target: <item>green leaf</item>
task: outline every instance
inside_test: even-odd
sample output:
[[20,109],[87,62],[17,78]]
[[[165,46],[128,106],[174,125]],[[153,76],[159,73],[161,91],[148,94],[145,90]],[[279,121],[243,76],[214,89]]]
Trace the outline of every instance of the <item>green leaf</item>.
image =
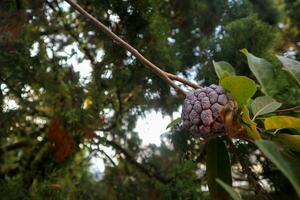
[[235,191],[232,187],[221,180],[217,178],[216,182],[217,180],[217,184],[218,183],[222,186],[224,190],[226,190],[229,195],[230,195],[233,200],[242,200],[242,199],[239,193]]
[[275,77],[275,73],[274,73],[272,64],[267,61],[264,59],[257,57],[250,53],[245,49],[243,49],[240,51],[246,55],[249,67],[252,72],[261,86],[262,88],[262,92],[266,94],[270,94],[270,91],[276,88],[277,83],[276,82]]
[[277,56],[278,59],[280,60],[284,67],[282,68],[285,70],[289,72],[292,76],[298,83],[300,86],[300,62],[297,61],[292,59],[281,56]]
[[235,74],[234,68],[227,62],[223,61],[221,61],[217,62],[213,61],[214,68],[217,75],[220,80],[228,76],[236,75]]
[[211,199],[225,199],[225,197],[229,197],[227,193],[216,181],[217,178],[230,185],[232,184],[231,172],[231,168],[229,156],[227,149],[223,141],[219,138],[215,138],[208,141],[207,148],[207,153],[206,164],[207,168],[208,184]]
[[289,116],[271,116],[273,117],[266,118],[264,122],[265,128],[267,130],[275,129],[286,128],[291,128],[300,129],[300,118],[293,117]]
[[282,173],[286,176],[293,186],[297,193],[300,198],[300,175],[299,170],[300,172],[300,166],[293,161],[297,158],[295,158],[290,155],[283,152],[280,152],[278,146],[274,143],[270,141],[264,140],[260,140],[255,142],[255,143],[258,147],[265,155],[267,157],[271,160]]
[[181,123],[182,120],[180,116],[179,118],[177,118],[172,121],[167,125],[166,129],[170,128],[180,123]]
[[261,139],[260,133],[257,130],[257,124],[252,120],[251,120],[248,108],[245,106],[244,105],[241,113],[242,119],[242,121],[246,124],[242,124],[242,126],[246,129],[248,136],[255,140],[257,140]]
[[274,139],[277,143],[278,142],[284,146],[291,149],[292,150],[299,152],[300,152],[300,135],[281,134],[277,134]]
[[261,135],[260,134],[257,130],[257,125],[248,125],[242,124],[242,126],[246,129],[248,136],[254,140],[259,140],[261,139]]
[[234,96],[237,101],[239,106],[246,104],[249,99],[254,95],[257,89],[254,81],[244,76],[230,76],[225,78],[220,81],[221,86],[222,86],[229,91]]
[[243,122],[249,125],[256,125],[256,123],[252,120],[251,120],[249,112],[249,108],[248,110],[247,106],[243,106],[243,110],[242,108],[241,114]]
[[278,109],[282,104],[278,102],[272,98],[268,96],[260,96],[262,97],[258,97],[252,102],[251,107],[252,112],[254,116],[253,118],[254,120],[257,116],[267,114],[272,112]]

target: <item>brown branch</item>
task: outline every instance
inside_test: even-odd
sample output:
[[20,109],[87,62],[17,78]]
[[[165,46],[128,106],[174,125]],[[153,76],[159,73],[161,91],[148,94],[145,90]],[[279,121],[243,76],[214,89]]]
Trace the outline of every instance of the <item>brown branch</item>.
[[[107,27],[87,12],[80,6],[76,3],[71,0],[64,0],[67,2],[76,10],[80,13],[87,19],[90,21],[109,37],[115,41],[121,46],[130,52],[142,63],[149,69],[157,75],[178,92],[186,95],[188,93],[176,85],[171,79],[176,80],[174,78],[175,75],[172,75],[172,79],[170,76],[170,74],[162,70],[158,67],[152,63],[141,54],[137,50],[122,39],[115,34]],[[189,82],[189,81],[182,78],[177,78],[177,81],[179,81],[185,84],[189,83],[189,85],[193,85],[196,86],[194,84]]]
[[172,80],[175,80],[187,85],[195,89],[203,88],[201,86],[197,84],[187,80],[181,77],[179,77],[173,74],[169,73],[166,72],[168,77]]
[[300,106],[295,106],[295,107],[284,109],[274,111],[277,112],[289,112],[298,111],[296,110],[300,109]]

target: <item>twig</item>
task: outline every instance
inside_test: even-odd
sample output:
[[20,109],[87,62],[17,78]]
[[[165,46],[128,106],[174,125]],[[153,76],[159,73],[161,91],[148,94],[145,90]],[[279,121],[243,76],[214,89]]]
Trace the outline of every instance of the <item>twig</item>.
[[179,77],[173,74],[166,72],[168,76],[171,80],[175,80],[187,85],[195,89],[203,88],[201,86],[195,83],[189,81],[181,77]]
[[95,25],[103,32],[108,36],[115,41],[121,46],[130,52],[142,63],[149,69],[157,75],[178,92],[186,95],[188,93],[176,85],[172,80],[176,80],[181,82],[190,86],[193,85],[192,87],[195,88],[201,87],[194,84],[183,78],[180,78],[174,79],[175,75],[172,75],[162,70],[158,67],[152,63],[141,54],[137,50],[122,39],[115,34],[107,27],[87,12],[80,6],[76,3],[71,0],[64,0],[67,2],[76,10]]
[[104,137],[97,136],[97,139],[98,137],[99,141],[103,141],[106,144],[112,147],[118,152],[122,154],[126,157],[126,161],[127,161],[136,167],[142,172],[151,178],[154,178],[160,182],[164,184],[167,184],[171,182],[172,180],[171,178],[163,176],[161,173],[152,168],[147,167],[142,164],[141,163],[136,161],[129,151],[124,148],[119,144],[116,142],[112,140],[109,140]]
[[[113,160],[104,150],[100,149],[100,145],[98,144],[95,146],[98,148],[94,149],[91,149],[90,154],[89,152],[88,158],[91,159],[92,157],[93,156],[101,158],[101,156],[96,153],[100,153],[104,155],[110,162],[113,166],[113,167],[117,167],[116,163]],[[86,148],[91,148],[87,145],[85,145]]]
[[284,109],[274,111],[277,112],[284,112],[297,111],[295,110],[300,109],[300,106],[295,106],[295,107]]
[[100,149],[98,145],[98,149],[97,150],[101,153],[110,161],[113,166],[113,167],[117,167],[117,166],[113,160],[105,151]]

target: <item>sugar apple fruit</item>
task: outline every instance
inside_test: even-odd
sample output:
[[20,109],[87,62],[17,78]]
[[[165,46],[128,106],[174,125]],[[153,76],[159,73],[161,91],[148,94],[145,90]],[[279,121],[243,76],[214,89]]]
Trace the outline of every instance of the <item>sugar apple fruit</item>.
[[224,111],[225,107],[228,110],[233,111],[232,113],[236,112],[236,103],[232,96],[228,93],[220,86],[212,84],[208,87],[201,88],[193,91],[188,94],[187,95],[182,108],[182,112],[183,128],[189,129],[192,134],[207,139],[218,136],[225,135],[224,119],[225,117]]

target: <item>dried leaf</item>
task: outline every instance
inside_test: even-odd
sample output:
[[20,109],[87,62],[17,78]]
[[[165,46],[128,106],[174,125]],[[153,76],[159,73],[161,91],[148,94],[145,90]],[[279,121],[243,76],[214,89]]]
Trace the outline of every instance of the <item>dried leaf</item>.
[[75,143],[72,137],[69,133],[68,130],[63,127],[58,119],[54,119],[50,122],[49,126],[49,130],[48,137],[49,141],[51,144],[54,151],[55,159],[58,161],[63,161],[65,158],[73,153],[75,148]]

